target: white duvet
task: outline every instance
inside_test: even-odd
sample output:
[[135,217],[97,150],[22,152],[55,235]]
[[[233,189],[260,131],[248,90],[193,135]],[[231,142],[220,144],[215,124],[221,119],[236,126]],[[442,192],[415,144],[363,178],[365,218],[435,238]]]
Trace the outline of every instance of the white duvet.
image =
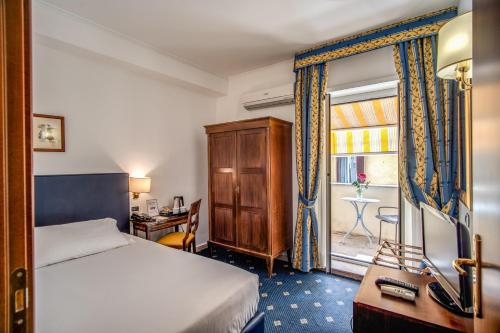
[[259,299],[258,288],[258,276],[235,267],[220,262],[170,248],[134,237],[135,242],[130,245],[36,269],[35,286],[36,293],[35,297],[36,333],[97,333],[101,332],[114,333],[156,333],[183,332],[210,333],[239,332],[256,313]]

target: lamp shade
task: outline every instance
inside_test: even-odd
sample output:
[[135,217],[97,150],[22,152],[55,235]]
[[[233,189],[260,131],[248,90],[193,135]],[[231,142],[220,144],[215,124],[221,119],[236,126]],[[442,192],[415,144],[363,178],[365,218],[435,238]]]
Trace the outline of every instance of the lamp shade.
[[130,177],[129,180],[129,191],[135,193],[148,193],[150,192],[151,182],[151,178],[147,177]]
[[472,12],[468,12],[457,17],[451,20],[441,27],[439,31],[438,38],[437,76],[444,79],[456,79],[456,66],[466,61],[469,68],[467,74],[467,78],[472,78]]

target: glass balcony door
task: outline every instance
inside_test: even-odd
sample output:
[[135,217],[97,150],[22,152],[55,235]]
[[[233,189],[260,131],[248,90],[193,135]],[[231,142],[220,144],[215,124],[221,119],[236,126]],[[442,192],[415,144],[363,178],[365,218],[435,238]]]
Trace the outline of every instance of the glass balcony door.
[[[327,201],[328,217],[330,225],[329,240],[332,268],[339,267],[338,263],[346,263],[361,265],[367,265],[371,262],[381,240],[399,242],[400,235],[399,220],[398,156],[397,151],[397,96],[391,96],[374,100],[358,101],[330,106],[329,119],[328,170],[329,188]],[[357,188],[353,183],[360,180],[360,176],[367,179],[360,183],[364,190],[361,196],[357,193]],[[350,273],[359,274],[357,270],[349,272],[349,266],[341,265]],[[381,222],[380,214],[389,217]]]

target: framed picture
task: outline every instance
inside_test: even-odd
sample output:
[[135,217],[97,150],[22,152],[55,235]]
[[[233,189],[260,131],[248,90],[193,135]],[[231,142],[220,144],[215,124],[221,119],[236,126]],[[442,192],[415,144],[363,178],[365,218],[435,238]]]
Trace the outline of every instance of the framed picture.
[[150,200],[146,200],[147,210],[147,214],[151,217],[158,216],[159,214],[158,202],[157,199],[148,199]]
[[33,134],[33,149],[37,152],[65,152],[65,140],[64,121],[64,117],[60,116],[37,114],[33,114],[33,124],[32,128]]

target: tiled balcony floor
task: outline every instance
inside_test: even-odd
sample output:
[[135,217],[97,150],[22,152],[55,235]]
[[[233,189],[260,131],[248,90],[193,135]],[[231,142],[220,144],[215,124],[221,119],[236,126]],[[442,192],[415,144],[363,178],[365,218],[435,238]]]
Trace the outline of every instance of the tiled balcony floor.
[[[346,239],[344,243],[341,242],[346,232],[333,232],[331,236],[332,244],[331,243],[332,261],[332,268],[352,274],[363,276],[366,269],[366,264],[371,264],[373,256],[375,255],[379,246],[378,242],[378,238],[372,238],[372,245],[370,246],[368,239],[365,235],[352,234]],[[336,259],[335,255],[342,257],[347,257],[350,259],[358,260],[365,263],[356,264],[352,262],[345,262],[340,258]],[[397,262],[396,259],[386,258],[385,259]],[[389,239],[390,242],[394,241],[393,239]]]
[[362,235],[352,234],[346,239],[344,243],[341,243],[342,239],[345,234],[344,232],[332,232],[332,240],[331,249],[332,253],[338,254],[367,262],[371,262],[372,258],[376,252],[378,247],[378,238],[372,238],[372,246],[370,246],[369,242],[366,236]]

